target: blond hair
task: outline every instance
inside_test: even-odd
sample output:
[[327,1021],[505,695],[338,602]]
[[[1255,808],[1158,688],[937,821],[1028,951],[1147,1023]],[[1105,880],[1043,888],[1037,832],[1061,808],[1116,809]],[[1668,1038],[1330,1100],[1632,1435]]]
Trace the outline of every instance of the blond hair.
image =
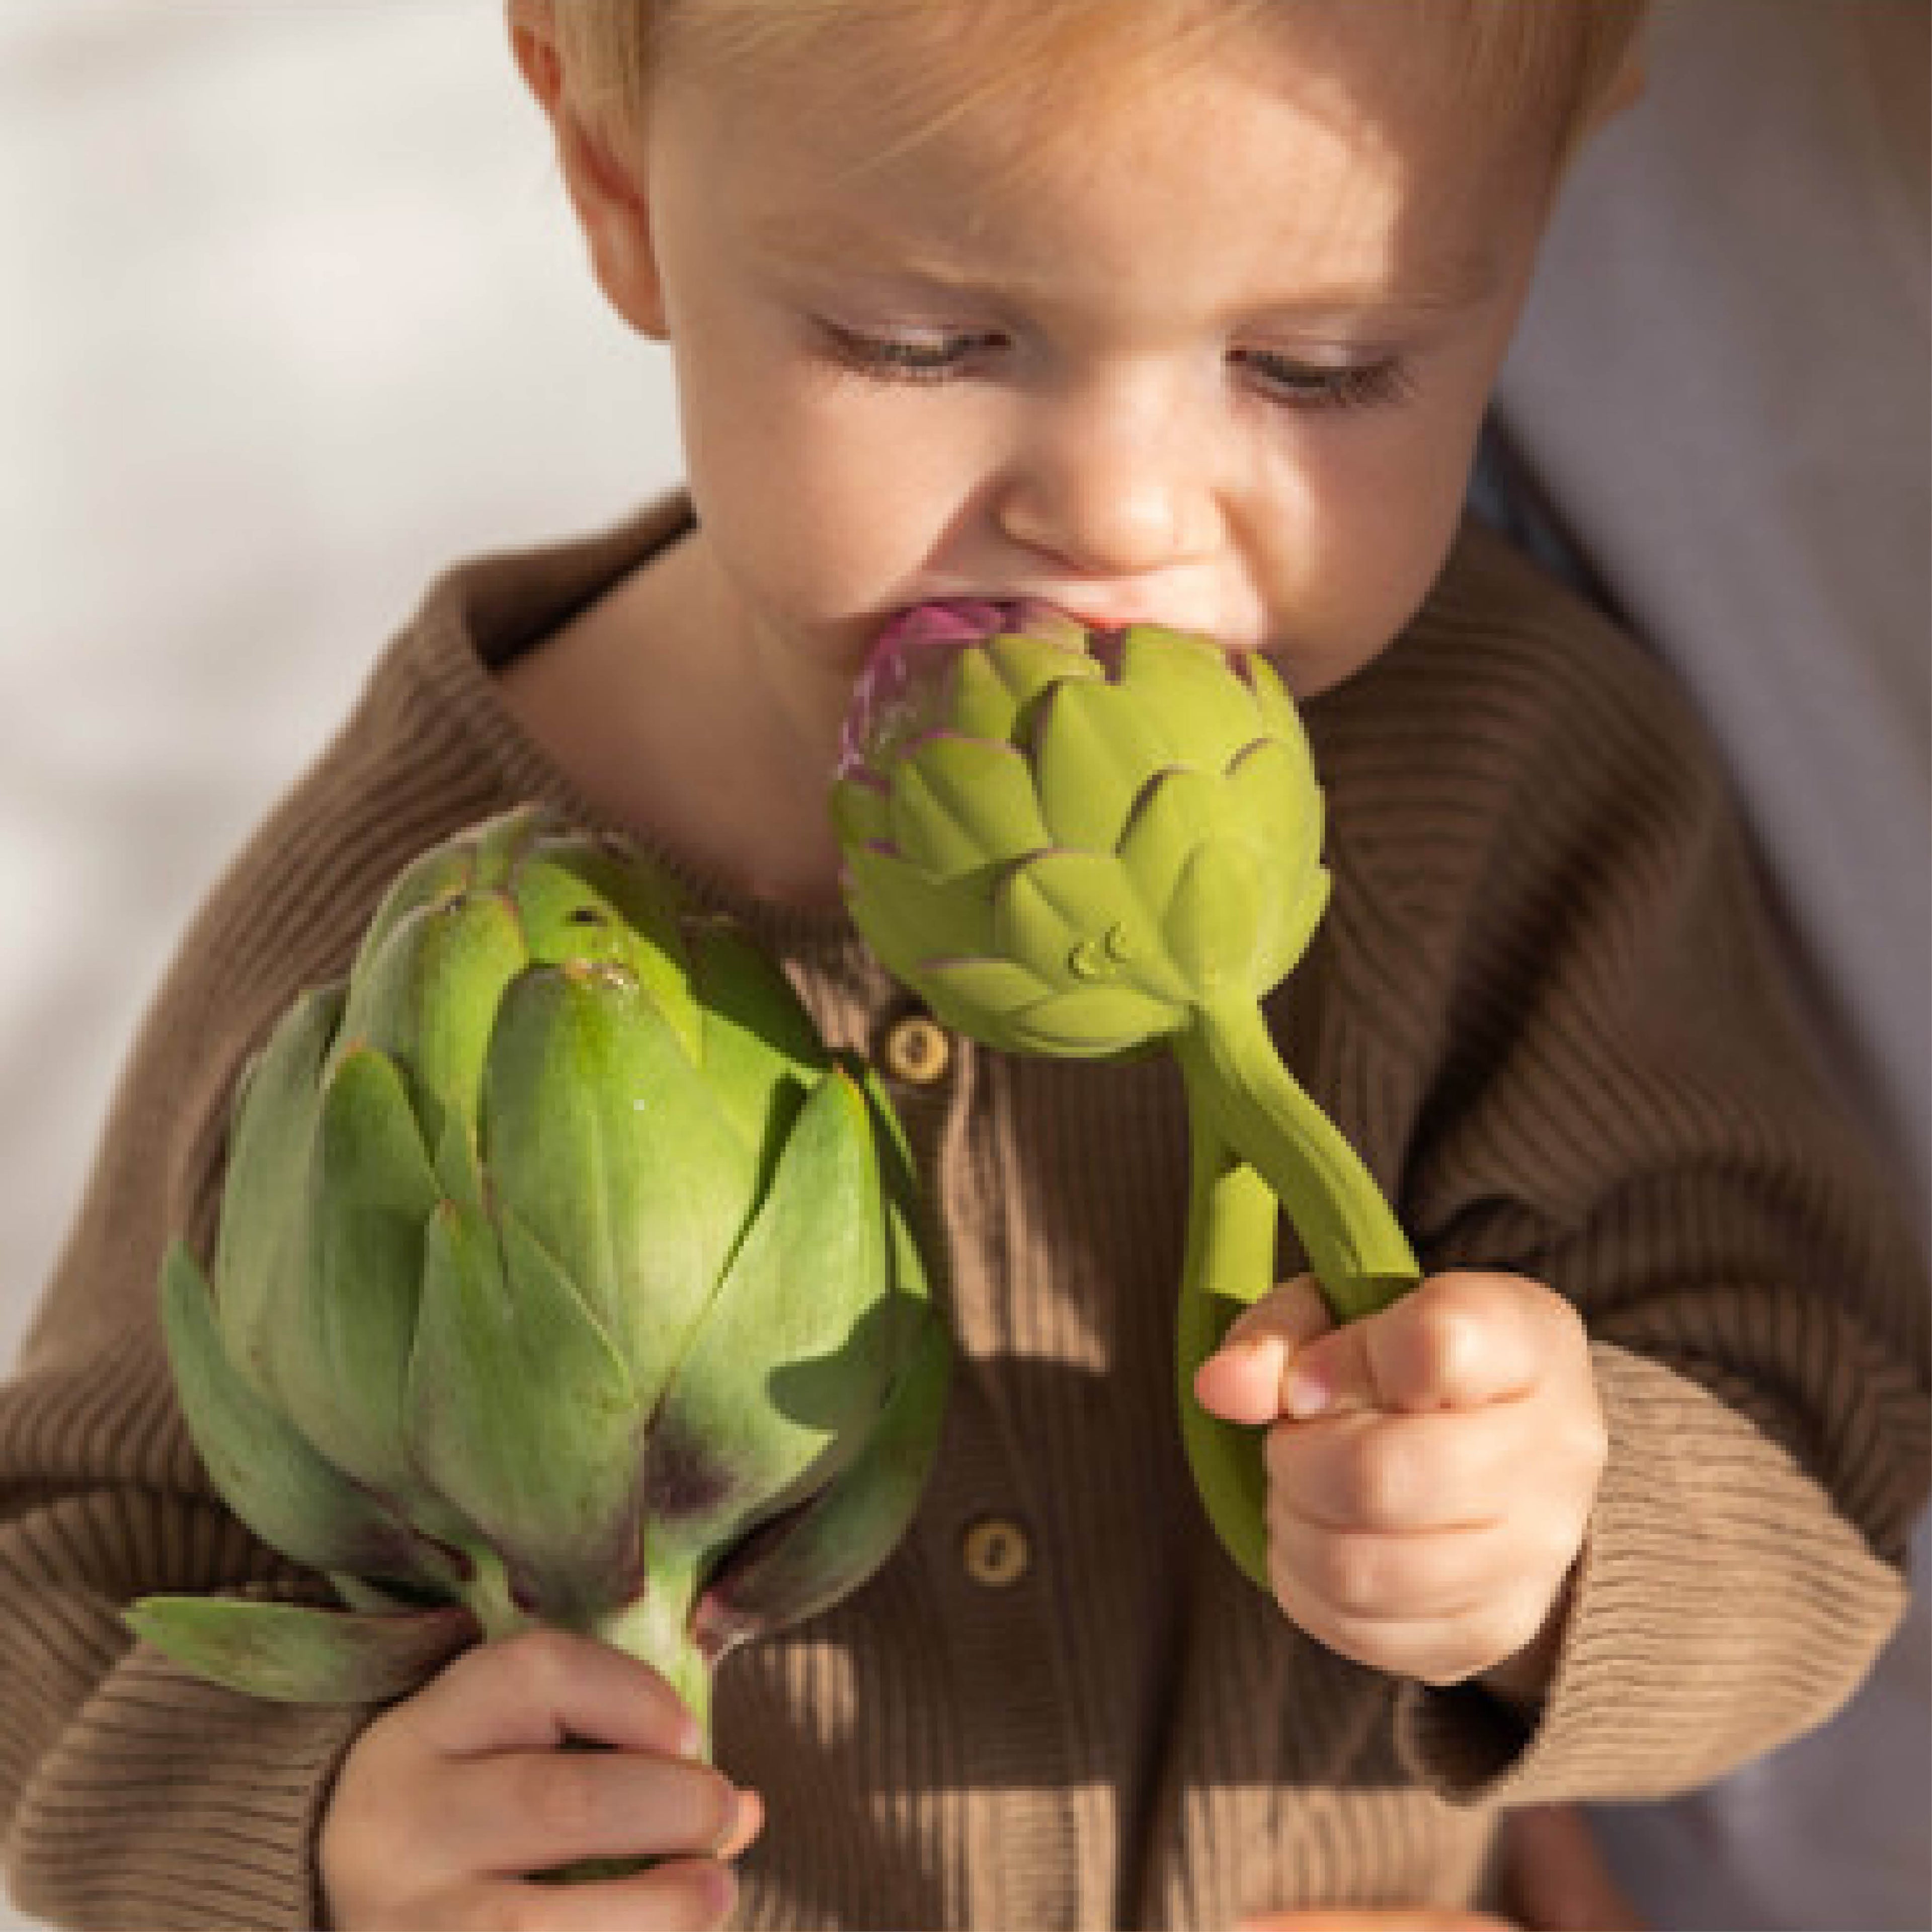
[[[984,104],[1033,98],[1063,126],[1067,99],[1091,103],[1097,86],[1124,92],[1142,82],[1150,70],[1169,70],[1233,23],[1307,6],[1308,0],[554,0],[559,41],[592,110],[616,137],[642,127],[654,76],[675,56],[743,70],[758,63],[775,72],[826,34],[842,34],[841,58],[863,61],[868,26],[913,27],[927,36],[934,74],[945,75],[944,106],[931,99],[907,105],[914,118],[894,155]],[[1349,6],[1408,7],[1414,24],[1460,29],[1460,81],[1490,112],[1514,113],[1565,159],[1626,73],[1648,0],[1346,0]],[[1094,60],[1100,46],[1125,58]]]

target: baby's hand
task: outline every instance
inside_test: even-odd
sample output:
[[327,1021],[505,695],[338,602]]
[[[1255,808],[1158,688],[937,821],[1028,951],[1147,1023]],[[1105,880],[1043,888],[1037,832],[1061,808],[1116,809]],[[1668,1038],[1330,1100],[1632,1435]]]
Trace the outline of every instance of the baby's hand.
[[1266,1444],[1270,1579],[1280,1607],[1299,1626],[1337,1652],[1371,1666],[1441,1686],[1480,1676],[1504,1696],[1531,1700],[1546,1687],[1571,1570],[1584,1538],[1608,1448],[1582,1322],[1568,1303],[1542,1284],[1514,1275],[1467,1273],[1434,1276],[1382,1312],[1334,1329],[1312,1278],[1286,1283],[1243,1315],[1196,1376],[1196,1394],[1209,1412],[1232,1422],[1270,1425]]
[[[590,1639],[546,1630],[478,1648],[461,1655],[421,1690],[377,1718],[346,1754],[322,1829],[320,1854],[323,1891],[333,1932],[386,1928],[504,1927],[702,1932],[724,1920],[736,1890],[726,1860],[745,1848],[761,1822],[758,1801],[690,1756],[695,1729],[668,1684],[645,1664]],[[529,1877],[584,1858],[649,1856],[664,1861],[627,1878],[558,1884]],[[604,1750],[564,1750],[566,1738],[607,1745]]]

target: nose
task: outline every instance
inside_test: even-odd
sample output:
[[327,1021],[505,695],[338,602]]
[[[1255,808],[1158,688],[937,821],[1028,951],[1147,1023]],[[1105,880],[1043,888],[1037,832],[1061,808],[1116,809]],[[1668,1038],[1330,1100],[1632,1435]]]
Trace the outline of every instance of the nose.
[[1027,419],[1027,434],[1010,464],[997,502],[1000,527],[1008,539],[1040,555],[1055,568],[1097,578],[1137,575],[1202,560],[1211,548],[1217,515],[1212,440],[1189,420],[1185,406],[1150,384],[1122,380],[1091,384],[1078,394],[1036,402]]

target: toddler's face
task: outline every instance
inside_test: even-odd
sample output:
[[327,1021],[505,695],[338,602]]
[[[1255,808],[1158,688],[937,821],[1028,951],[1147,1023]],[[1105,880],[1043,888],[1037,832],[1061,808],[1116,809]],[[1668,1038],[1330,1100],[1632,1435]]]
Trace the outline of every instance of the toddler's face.
[[646,142],[650,233],[634,272],[652,281],[678,365],[690,479],[724,609],[794,674],[842,690],[882,622],[909,604],[944,597],[1044,598],[1091,622],[1154,620],[1268,649],[1304,695],[1344,678],[1384,649],[1423,597],[1454,532],[1474,435],[1528,275],[1551,170],[1418,71],[1412,10],[1345,8],[1297,26],[1292,9],[1100,110],[1073,92],[1060,108],[1079,136],[1040,146],[1016,102],[974,106],[890,166],[867,165],[904,130],[872,73],[823,59],[787,75],[665,76]]

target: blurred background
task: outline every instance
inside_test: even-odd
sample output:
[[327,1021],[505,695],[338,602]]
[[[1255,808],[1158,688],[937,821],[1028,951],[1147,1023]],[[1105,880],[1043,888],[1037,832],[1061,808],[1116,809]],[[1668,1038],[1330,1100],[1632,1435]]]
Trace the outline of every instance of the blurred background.
[[622,330],[584,271],[540,118],[514,70],[495,0],[4,0],[0,19],[0,886],[8,944],[0,948],[0,1360],[10,1359],[75,1199],[120,1058],[180,928],[224,860],[337,722],[377,650],[436,572],[462,554],[574,532],[614,516],[676,473],[671,404],[661,351]]
[[[674,414],[663,353],[620,328],[584,272],[544,133],[508,60],[499,0],[0,0],[0,1366],[12,1357],[73,1210],[121,1058],[180,928],[230,854],[334,727],[382,644],[449,561],[602,524],[676,476]],[[1655,23],[1651,91],[1586,156],[1504,388],[1501,419],[1518,494],[1675,662],[1710,716],[1740,724],[1733,751],[1773,891],[1830,1047],[1924,1219],[1932,954],[1932,825],[1928,823],[1926,8],[1923,0],[1664,0]],[[1810,1756],[1791,1753],[1697,1805],[1612,1829],[1626,1873],[1662,1924],[1924,1926],[1931,1661],[1922,1614],[1846,1724]]]

